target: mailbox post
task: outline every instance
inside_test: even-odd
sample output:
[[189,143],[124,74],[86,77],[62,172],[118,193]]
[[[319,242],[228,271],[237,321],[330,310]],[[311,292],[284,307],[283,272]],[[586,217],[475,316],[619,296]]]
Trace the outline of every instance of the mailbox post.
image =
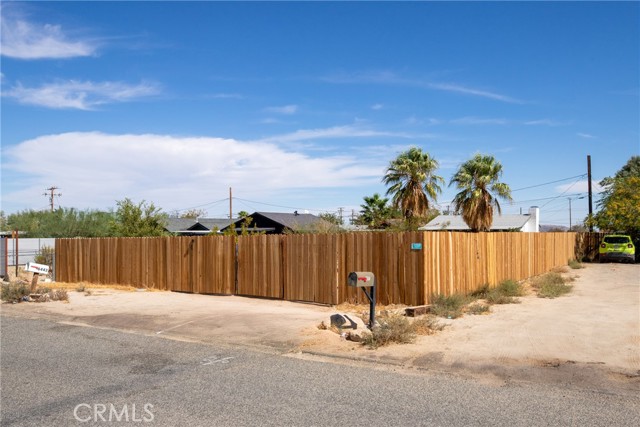
[[[348,276],[348,286],[359,288],[361,288],[369,300],[370,304],[369,329],[373,329],[375,325],[375,316],[376,294],[376,280],[375,275],[371,272],[350,272]],[[371,289],[367,293],[367,288]]]

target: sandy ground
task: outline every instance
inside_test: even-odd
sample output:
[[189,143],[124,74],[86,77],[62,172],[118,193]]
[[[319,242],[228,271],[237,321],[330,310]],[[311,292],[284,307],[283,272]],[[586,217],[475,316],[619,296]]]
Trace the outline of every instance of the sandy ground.
[[161,292],[143,292],[94,289],[91,294],[70,291],[70,302],[1,304],[2,315],[50,319],[54,321],[130,331],[173,338],[259,347],[311,357],[325,357],[383,362],[415,369],[456,370],[506,381],[512,378],[537,381],[550,369],[554,369],[557,382],[583,384],[591,382],[598,383],[602,377],[617,378],[640,391],[640,265],[608,264],[591,264],[580,270],[571,270],[567,275],[576,276],[572,293],[552,300],[529,295],[521,298],[521,304],[493,306],[489,315],[469,315],[453,320],[442,319],[448,326],[436,335],[419,337],[416,343],[368,350],[327,330],[318,330],[317,325],[322,321],[328,324],[330,315],[336,312],[335,308],[307,304],[231,296],[216,296]]

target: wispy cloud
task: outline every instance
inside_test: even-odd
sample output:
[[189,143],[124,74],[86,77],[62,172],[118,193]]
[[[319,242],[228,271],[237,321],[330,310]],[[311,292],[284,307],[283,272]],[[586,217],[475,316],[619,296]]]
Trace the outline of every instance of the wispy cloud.
[[73,39],[63,31],[62,26],[51,24],[38,24],[30,22],[16,15],[14,11],[4,6],[0,17],[1,51],[2,56],[26,60],[47,59],[55,59],[90,56],[96,53],[98,45],[95,41],[84,39]]
[[207,96],[208,98],[217,99],[244,99],[244,96],[240,94],[234,93],[216,93],[218,94],[214,94]]
[[586,133],[577,133],[577,136],[587,139],[593,139],[597,138],[596,136]]
[[[225,190],[231,185],[240,194],[258,194],[264,199],[277,192],[301,189],[326,189],[378,184],[386,162],[371,158],[364,152],[308,154],[298,150],[286,149],[275,143],[255,142],[209,137],[182,137],[148,134],[108,134],[97,132],[75,132],[41,136],[18,144],[5,150],[3,169],[29,171],[29,178],[21,190],[3,193],[3,201],[41,204],[40,191],[52,182],[64,190],[65,204],[81,208],[114,206],[115,201],[127,197],[137,200],[150,200],[167,210],[189,206],[207,196],[203,196],[202,188]],[[33,153],[48,160],[33,169]]]
[[536,120],[530,120],[523,122],[524,125],[531,126],[548,126],[552,127],[559,126],[563,126],[567,124],[568,123],[562,122],[561,122],[549,119],[540,119]]
[[378,103],[371,105],[370,109],[371,108],[373,110],[382,110],[384,107],[384,105],[379,103]]
[[345,125],[326,128],[310,129],[304,129],[285,134],[268,137],[257,141],[257,142],[280,143],[285,143],[324,139],[355,138],[359,137],[363,138],[368,137],[389,137],[413,139],[414,138],[429,138],[433,136],[429,135],[416,135],[400,132],[396,132],[380,131],[356,125]]
[[418,87],[426,89],[457,93],[460,94],[485,98],[512,104],[522,104],[523,101],[497,92],[476,88],[457,83],[446,82],[437,82],[424,79],[419,79],[402,77],[391,71],[378,71],[371,72],[347,74],[343,73],[323,77],[320,79],[328,83],[341,84],[381,84]]
[[489,118],[467,117],[463,117],[461,118],[449,120],[451,124],[460,125],[504,125],[509,124],[509,121],[503,118]]
[[468,95],[476,96],[491,99],[508,103],[520,104],[523,101],[502,94],[455,84],[451,83],[427,83],[427,86],[432,89],[453,92]]
[[160,90],[158,85],[147,83],[133,85],[121,82],[104,82],[76,81],[69,81],[52,83],[33,88],[25,87],[19,83],[2,94],[4,96],[16,99],[19,103],[57,109],[70,109],[91,110],[100,105],[111,103],[129,101],[139,98],[158,94]]
[[299,107],[296,105],[287,105],[283,106],[280,106],[268,107],[264,109],[265,112],[272,113],[288,115],[292,115],[296,113],[298,111]]
[[413,115],[408,118],[404,120],[404,123],[408,125],[427,125],[431,126],[443,124],[443,120],[436,118],[431,117],[427,118],[419,118],[414,115]]

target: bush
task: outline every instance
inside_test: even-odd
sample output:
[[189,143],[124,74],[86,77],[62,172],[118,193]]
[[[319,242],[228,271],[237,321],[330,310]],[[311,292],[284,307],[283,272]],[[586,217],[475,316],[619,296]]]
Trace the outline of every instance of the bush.
[[553,272],[543,275],[533,280],[532,285],[537,291],[538,297],[545,298],[554,298],[570,292],[573,287],[566,284],[566,281],[560,274]]
[[478,315],[482,314],[489,313],[491,309],[489,305],[477,303],[475,303],[468,306],[466,312],[473,315]]
[[474,298],[481,299],[485,299],[490,291],[489,284],[484,284],[479,288],[471,293],[470,296]]
[[14,282],[6,285],[2,285],[2,289],[1,296],[2,301],[13,302],[17,302],[21,301],[23,297],[30,295],[30,287],[27,283],[23,282]]
[[568,264],[571,269],[582,269],[583,267],[582,263],[577,260],[574,259],[569,261]]
[[414,331],[418,335],[431,335],[437,331],[440,331],[444,329],[445,325],[440,323],[435,316],[431,315],[427,315],[425,316],[421,316],[417,318],[413,321],[411,325]]
[[431,307],[431,313],[437,316],[444,317],[452,319],[460,317],[462,314],[462,307],[468,303],[468,297],[458,294],[448,296],[440,295],[436,295],[433,300]]
[[497,304],[508,304],[519,303],[520,301],[516,298],[501,294],[499,291],[495,290],[488,295],[486,299],[487,303],[492,305]]
[[513,280],[506,280],[497,285],[496,291],[501,295],[510,297],[523,296],[524,292],[521,284]]
[[416,337],[416,333],[408,319],[400,314],[393,314],[380,320],[379,326],[375,326],[369,333],[362,334],[362,344],[367,346],[372,349],[392,343],[410,343],[414,341]]
[[47,246],[43,246],[40,250],[36,255],[34,259],[36,263],[47,265],[51,268],[53,265],[55,252],[54,248]]

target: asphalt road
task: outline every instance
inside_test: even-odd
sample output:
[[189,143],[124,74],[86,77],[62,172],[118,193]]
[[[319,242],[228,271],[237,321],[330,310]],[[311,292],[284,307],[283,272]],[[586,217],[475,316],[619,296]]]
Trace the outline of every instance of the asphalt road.
[[548,385],[515,383],[505,386],[497,386],[446,374],[375,368],[371,366],[319,362],[243,348],[175,341],[164,338],[19,318],[1,317],[1,424],[5,426],[145,425],[170,426],[384,426],[407,425],[438,426],[584,426],[635,426],[640,416],[638,395],[566,389]]

